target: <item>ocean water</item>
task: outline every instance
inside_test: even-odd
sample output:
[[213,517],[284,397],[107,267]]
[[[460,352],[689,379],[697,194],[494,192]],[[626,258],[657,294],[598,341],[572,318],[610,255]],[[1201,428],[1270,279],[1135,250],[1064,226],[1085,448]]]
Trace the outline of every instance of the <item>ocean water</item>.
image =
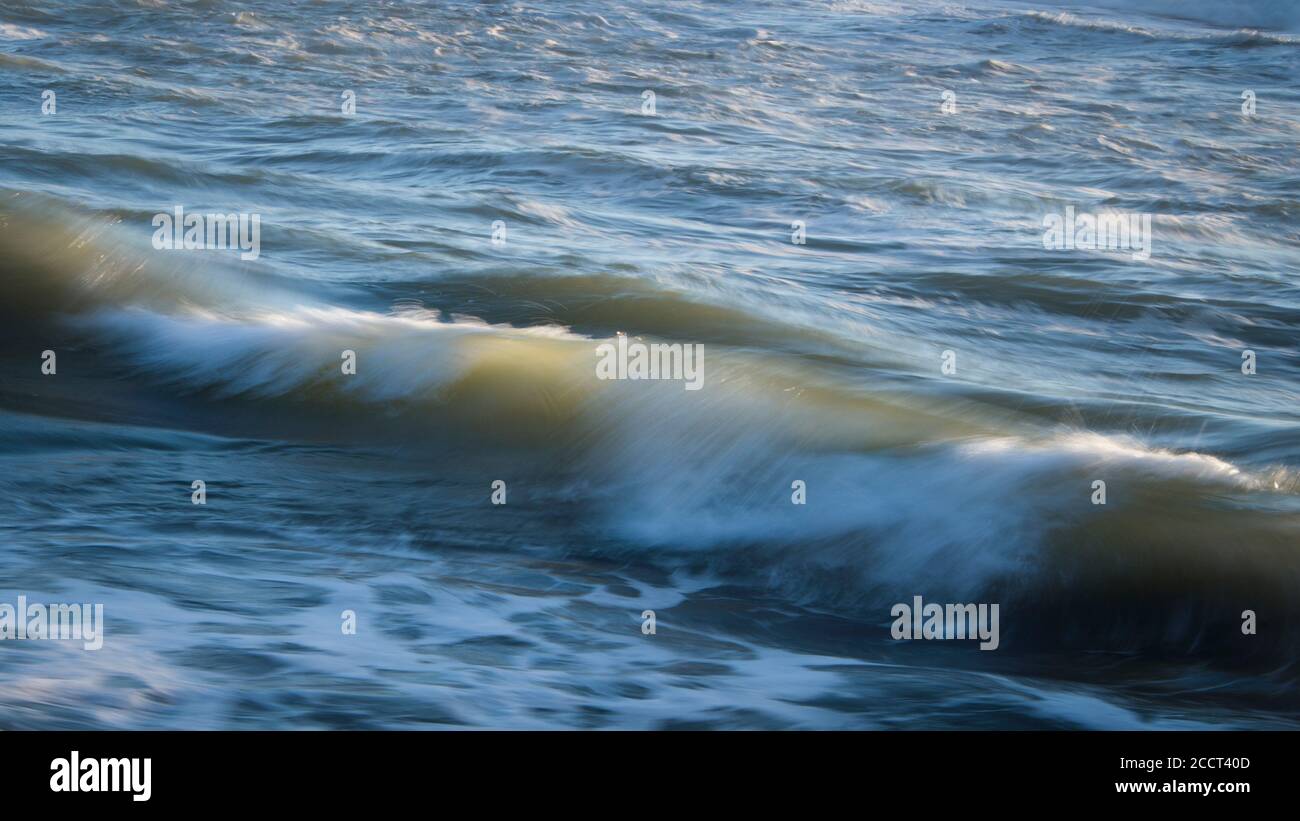
[[[0,641],[0,728],[1191,728],[1296,726],[1300,603],[1300,12],[1292,2],[596,2],[512,3],[5,0],[0,22],[0,601],[103,603],[104,647],[57,641]],[[999,605],[1000,647],[982,652],[974,641],[894,641],[892,605],[924,601]],[[598,344],[627,340],[703,345],[703,383],[597,379]],[[174,210],[259,215],[260,253],[155,249],[153,217]],[[1044,220],[1067,211],[1150,216],[1147,251],[1045,248]]]

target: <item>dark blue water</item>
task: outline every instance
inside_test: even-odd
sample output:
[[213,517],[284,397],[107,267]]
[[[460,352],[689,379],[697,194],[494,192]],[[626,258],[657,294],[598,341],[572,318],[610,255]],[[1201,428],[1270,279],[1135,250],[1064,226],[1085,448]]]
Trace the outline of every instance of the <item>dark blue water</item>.
[[[1300,608],[1300,286],[1300,20],[1290,2],[1056,4],[1051,2],[491,3],[68,2],[11,0],[0,11],[0,601],[103,602],[105,646],[0,640],[0,727],[532,727],[943,728],[1294,726]],[[1001,645],[891,640],[891,606],[913,598],[1000,604]],[[597,379],[598,346],[618,339],[704,346],[704,384]],[[157,249],[154,219],[174,210],[259,216],[259,251]],[[1044,220],[1067,212],[1148,217],[1144,248],[1045,248]],[[1256,611],[1259,631],[1243,635],[1242,611]],[[193,481],[206,482],[206,505],[192,504]]]

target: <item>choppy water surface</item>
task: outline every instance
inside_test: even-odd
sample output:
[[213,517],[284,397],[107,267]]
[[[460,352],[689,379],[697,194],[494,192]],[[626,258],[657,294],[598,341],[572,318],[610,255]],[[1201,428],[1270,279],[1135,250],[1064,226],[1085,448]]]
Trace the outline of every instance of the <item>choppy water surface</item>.
[[[108,636],[99,652],[60,642],[0,642],[0,727],[670,727],[801,728],[1284,727],[1295,725],[1300,566],[1300,288],[1300,16],[1290,3],[813,2],[619,3],[68,2],[11,0],[0,16],[0,601],[104,602]],[[617,335],[705,345],[705,386],[595,379],[596,345]],[[890,606],[913,599],[1001,604],[1001,646],[890,640]],[[261,214],[261,256],[153,250],[151,218],[174,208]],[[1151,255],[1043,249],[1043,218],[1066,209],[1152,215]],[[342,349],[358,352],[358,374],[340,375]],[[1244,609],[1258,612],[1258,635],[1240,634]],[[493,480],[508,482],[508,504],[489,503]],[[791,481],[807,482],[808,504],[790,504]],[[192,480],[207,482],[207,505],[191,505]],[[57,375],[40,374],[45,349],[58,352]],[[339,630],[346,609],[358,613],[358,636]],[[1092,505],[1093,481],[1107,482],[1107,505]],[[645,609],[657,612],[657,634],[640,632]],[[42,116],[42,91],[55,91],[58,110]],[[807,244],[791,243],[792,222],[806,224]]]

